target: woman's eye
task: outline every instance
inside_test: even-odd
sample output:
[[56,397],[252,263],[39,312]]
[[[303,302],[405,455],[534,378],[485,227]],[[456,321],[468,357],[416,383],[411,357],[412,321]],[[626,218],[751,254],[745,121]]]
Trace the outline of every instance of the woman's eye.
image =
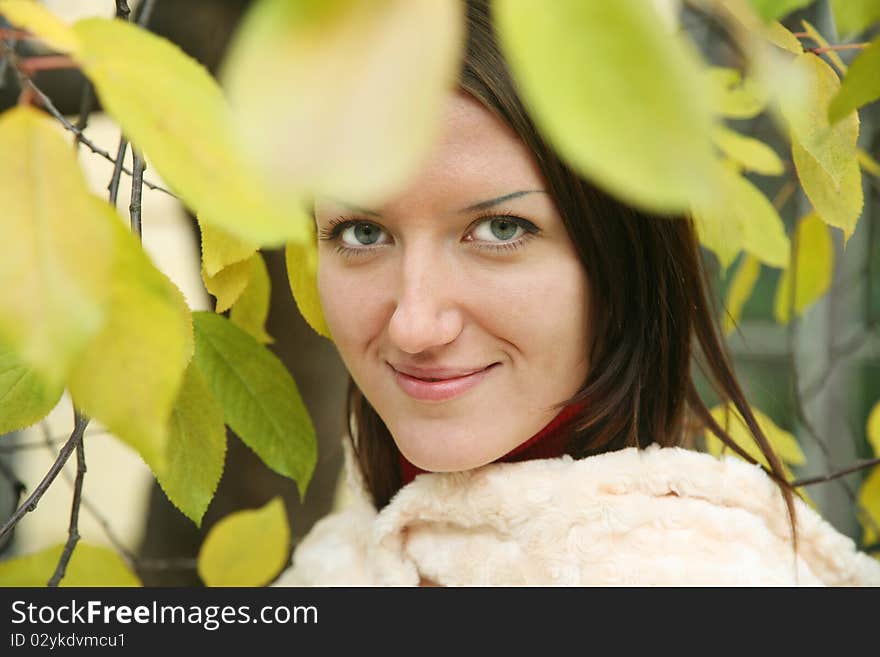
[[501,241],[505,242],[512,241],[522,236],[526,231],[524,227],[519,223],[508,217],[497,217],[482,222],[477,225],[473,232],[474,239],[487,242],[494,242]]
[[354,247],[371,246],[377,244],[382,237],[383,230],[374,224],[362,222],[351,224],[340,232],[340,238],[343,244],[347,246]]

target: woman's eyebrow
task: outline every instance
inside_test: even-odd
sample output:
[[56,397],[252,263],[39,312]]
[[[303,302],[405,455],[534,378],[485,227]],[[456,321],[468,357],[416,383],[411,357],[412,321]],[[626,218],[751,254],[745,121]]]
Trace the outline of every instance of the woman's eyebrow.
[[482,210],[503,202],[529,194],[534,193],[546,193],[546,190],[539,190],[524,190],[511,193],[492,199],[471,205],[459,210],[459,213],[469,212]]
[[[459,210],[458,213],[463,213],[483,210],[503,202],[526,195],[534,193],[548,193],[544,190],[535,189],[533,190],[523,190],[514,192],[492,199],[473,204]],[[381,213],[374,210],[367,209],[339,199],[333,198],[334,201],[354,211],[359,213],[376,217],[382,217]]]

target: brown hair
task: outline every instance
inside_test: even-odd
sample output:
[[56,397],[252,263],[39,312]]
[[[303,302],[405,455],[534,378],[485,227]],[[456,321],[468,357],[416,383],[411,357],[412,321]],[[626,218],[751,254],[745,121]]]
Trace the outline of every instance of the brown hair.
[[[697,392],[691,372],[692,358],[722,400],[730,401],[740,413],[770,466],[768,472],[782,489],[795,537],[795,520],[792,490],[785,478],[781,464],[758,425],[731,367],[707,291],[711,290],[700,255],[693,223],[689,217],[664,217],[648,214],[617,201],[570,170],[541,138],[524,109],[496,43],[487,0],[470,0],[467,4],[467,49],[458,85],[513,129],[534,155],[588,275],[591,286],[590,322],[594,321],[590,376],[576,395],[559,406],[585,401],[584,410],[572,425],[568,453],[577,458],[631,446],[642,447],[655,443],[665,446],[681,445],[685,438],[685,419],[688,412],[700,427],[706,427],[735,452],[755,463],[714,420]],[[363,478],[377,508],[384,507],[401,486],[398,452],[383,421],[351,379],[348,400],[350,436]]]

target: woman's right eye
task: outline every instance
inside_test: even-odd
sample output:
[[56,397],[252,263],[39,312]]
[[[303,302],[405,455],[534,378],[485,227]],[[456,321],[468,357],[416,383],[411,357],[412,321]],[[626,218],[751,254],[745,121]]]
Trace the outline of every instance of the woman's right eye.
[[384,235],[384,230],[378,226],[374,224],[366,222],[353,222],[341,229],[338,234],[343,245],[356,248],[387,243],[387,236]]

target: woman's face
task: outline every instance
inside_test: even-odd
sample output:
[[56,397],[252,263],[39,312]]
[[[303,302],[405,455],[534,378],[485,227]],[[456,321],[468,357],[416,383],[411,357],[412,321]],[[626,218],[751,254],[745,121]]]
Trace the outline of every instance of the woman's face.
[[513,132],[471,97],[459,92],[448,97],[438,142],[406,189],[379,208],[355,208],[340,199],[316,199],[315,212],[319,234],[319,292],[326,319],[335,343],[355,382],[386,424],[403,455],[420,468],[433,471],[463,471],[496,460],[538,432],[559,412],[552,407],[575,393],[587,378],[590,335],[588,278],[534,160]]

